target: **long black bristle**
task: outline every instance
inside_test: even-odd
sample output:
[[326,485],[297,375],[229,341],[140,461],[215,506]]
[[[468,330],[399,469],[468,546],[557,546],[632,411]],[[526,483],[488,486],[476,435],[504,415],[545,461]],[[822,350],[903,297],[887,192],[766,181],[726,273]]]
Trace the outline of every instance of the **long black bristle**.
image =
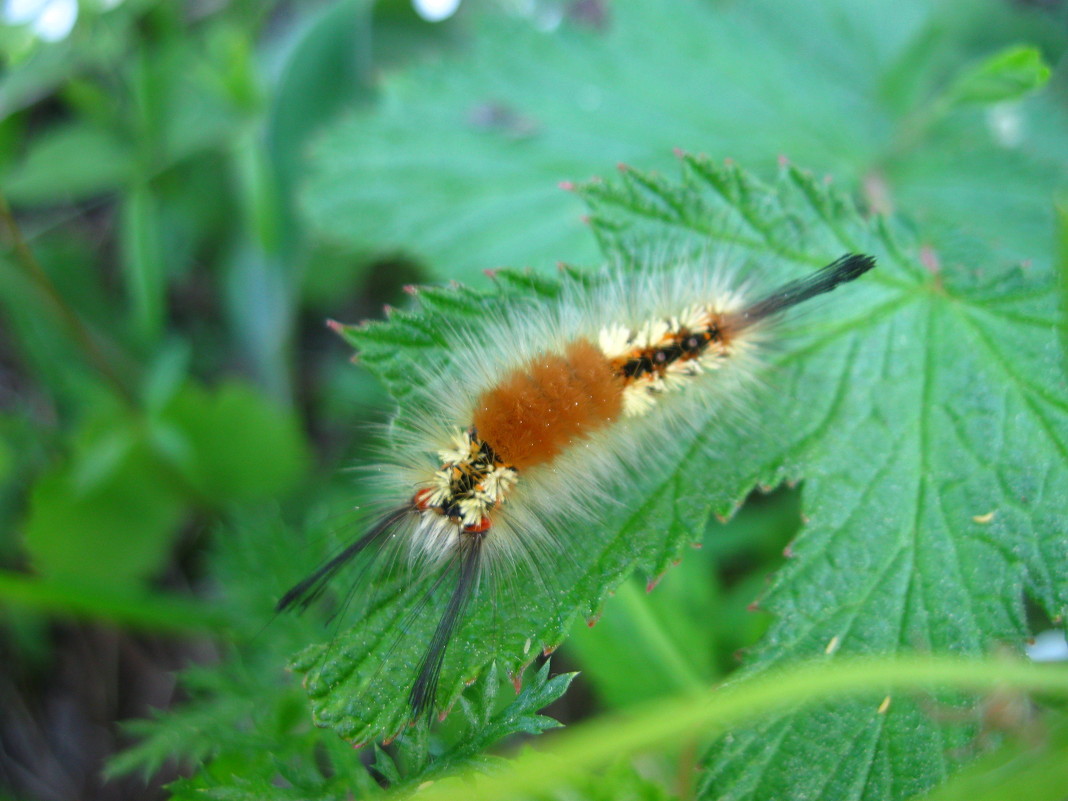
[[814,297],[831,291],[840,285],[854,280],[875,267],[875,259],[870,256],[858,254],[847,254],[809,276],[788,283],[743,310],[740,315],[746,322],[753,323],[777,314]]
[[413,721],[423,717],[429,719],[433,711],[440,676],[447,647],[468,605],[477,582],[481,558],[482,543],[480,537],[473,537],[465,546],[459,570],[458,581],[419,666],[418,675],[409,695],[409,701]]
[[288,590],[276,604],[275,611],[280,612],[296,607],[303,611],[320,596],[333,576],[345,565],[368,547],[386,536],[403,517],[412,511],[411,507],[403,507],[389,513],[376,522],[368,532],[321,566],[311,574]]

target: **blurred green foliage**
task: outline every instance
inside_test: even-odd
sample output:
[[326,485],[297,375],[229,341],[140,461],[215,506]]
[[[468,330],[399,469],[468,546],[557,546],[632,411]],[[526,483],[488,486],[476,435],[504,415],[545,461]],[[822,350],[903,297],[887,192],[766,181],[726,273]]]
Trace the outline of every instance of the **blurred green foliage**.
[[[360,502],[361,489],[339,471],[367,453],[366,423],[389,415],[385,393],[322,326],[326,317],[355,322],[404,301],[403,284],[452,277],[486,287],[485,268],[598,261],[597,240],[581,222],[583,206],[556,186],[610,170],[616,161],[667,170],[675,147],[738,160],[771,177],[779,154],[825,173],[869,211],[897,211],[931,249],[1053,265],[1054,198],[1060,197],[1062,277],[1068,132],[1064,58],[1068,13],[1059,2],[697,2],[671,5],[591,2],[465,3],[458,18],[432,27],[400,0],[238,0],[216,4],[128,0],[117,5],[84,3],[72,34],[58,42],[39,41],[26,26],[0,26],[0,190],[4,198],[0,278],[0,625],[12,676],[51,660],[61,644],[40,621],[76,617],[155,632],[206,631],[221,644],[223,662],[184,674],[188,703],[133,726],[142,743],[114,764],[113,772],[153,771],[173,759],[198,772],[174,787],[175,797],[242,798],[348,797],[422,775],[428,765],[394,750],[361,757],[334,736],[311,728],[304,693],[281,670],[293,652],[324,637],[323,616],[269,621],[273,602],[286,587],[351,536],[346,510]],[[597,627],[577,633],[562,658],[583,670],[588,693],[554,714],[571,721],[594,709],[618,709],[722,678],[766,630],[769,615],[747,612],[800,523],[797,492],[788,490],[750,508],[646,593],[644,578],[622,586]],[[653,756],[653,774],[682,776],[654,785],[624,764],[581,796],[655,798],[696,785],[694,759],[683,752]],[[429,747],[431,759],[460,754],[480,731],[450,720]],[[1058,785],[1059,732],[1035,758],[1047,787]],[[485,683],[471,721],[508,706]]]

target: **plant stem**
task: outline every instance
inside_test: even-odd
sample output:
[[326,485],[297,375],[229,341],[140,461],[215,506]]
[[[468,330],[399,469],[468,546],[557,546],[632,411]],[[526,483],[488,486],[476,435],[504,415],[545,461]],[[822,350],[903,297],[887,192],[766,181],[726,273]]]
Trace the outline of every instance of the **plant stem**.
[[88,328],[62,296],[31,250],[4,195],[0,191],[0,237],[9,245],[16,264],[33,286],[37,288],[52,312],[58,319],[66,332],[90,363],[121,400],[133,408],[137,405],[135,396],[119,375],[92,336]]

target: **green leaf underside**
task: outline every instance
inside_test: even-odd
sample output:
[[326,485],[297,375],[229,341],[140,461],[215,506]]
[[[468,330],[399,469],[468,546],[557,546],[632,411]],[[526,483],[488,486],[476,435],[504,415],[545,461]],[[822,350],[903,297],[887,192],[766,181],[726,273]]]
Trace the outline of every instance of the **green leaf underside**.
[[[938,267],[928,268],[885,220],[865,224],[841,197],[800,171],[787,166],[773,189],[737,169],[686,156],[681,182],[637,172],[577,189],[594,211],[592,225],[608,255],[640,260],[643,242],[723,243],[790,277],[849,250],[874,253],[880,267],[864,280],[838,291],[790,326],[791,335],[772,356],[771,391],[758,393],[756,423],[710,420],[693,442],[679,443],[669,469],[628,476],[626,503],[603,510],[598,527],[581,521],[552,564],[541,566],[551,593],[528,581],[498,604],[480,602],[452,643],[443,673],[439,701],[447,706],[492,658],[512,673],[561,640],[575,617],[596,617],[609,591],[634,568],[654,577],[682,554],[713,512],[727,515],[752,487],[805,477],[804,508],[807,525],[763,602],[777,620],[748,665],[751,670],[823,652],[833,640],[840,654],[922,651],[986,652],[996,643],[1020,643],[1027,633],[1022,600],[1026,592],[1053,618],[1066,611],[1068,560],[1064,523],[1068,405],[1057,349],[1053,282],[1045,266],[1014,267],[960,260],[949,250],[933,251]],[[896,697],[884,714],[866,704],[844,703],[783,715],[725,738],[709,755],[704,797],[906,798],[948,774],[969,736],[967,728],[934,722],[919,702]],[[435,619],[411,613],[425,593],[400,583],[379,593],[358,626],[301,655],[317,721],[358,742],[394,733],[403,726],[405,696]],[[388,321],[344,330],[363,360],[404,407],[411,399],[406,364],[449,357],[441,331],[476,326],[490,306],[506,309],[551,300],[555,285],[523,273],[501,272],[494,290],[484,295],[463,287],[422,292],[419,312],[395,311]],[[567,272],[560,281],[583,280]]]
[[[580,221],[581,207],[560,194],[554,184],[603,174],[619,161],[649,169],[670,169],[673,148],[713,154],[761,168],[777,153],[849,184],[857,193],[884,185],[888,200],[931,231],[961,229],[1020,259],[1032,255],[1034,242],[1048,235],[1050,193],[1065,180],[1064,109],[1049,96],[1018,97],[1043,81],[1044,67],[1031,49],[997,50],[1027,36],[1027,17],[983,2],[981,21],[970,4],[932,4],[916,0],[863,3],[761,0],[742,4],[684,3],[668,12],[653,2],[618,4],[603,32],[566,24],[551,35],[497,15],[483,21],[464,53],[386,77],[382,101],[373,115],[352,115],[332,129],[316,150],[305,205],[313,222],[332,238],[380,252],[402,251],[423,258],[440,278],[479,282],[481,269],[530,265],[543,270],[560,261],[585,262],[597,259]],[[970,27],[981,24],[990,48],[981,59],[953,64]],[[1024,136],[999,141],[999,120]],[[1013,101],[988,113],[978,102]]]

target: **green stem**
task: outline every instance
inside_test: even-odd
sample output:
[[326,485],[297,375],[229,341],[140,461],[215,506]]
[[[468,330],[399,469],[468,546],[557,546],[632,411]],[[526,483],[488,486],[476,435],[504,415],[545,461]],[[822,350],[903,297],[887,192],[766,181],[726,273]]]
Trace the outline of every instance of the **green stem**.
[[223,615],[206,604],[163,594],[124,593],[95,585],[80,586],[67,581],[48,581],[0,569],[0,607],[15,606],[42,613],[62,615],[78,619],[109,621],[121,625],[157,633],[161,631],[184,632],[218,632],[226,630],[228,623]]
[[665,680],[665,685],[676,691],[699,691],[707,686],[708,682],[702,679],[691,663],[679,649],[676,644],[666,633],[664,627],[654,616],[649,606],[648,592],[640,588],[633,582],[624,582],[617,592],[617,597],[628,610],[628,617],[634,627],[635,638],[644,643],[644,651],[650,656],[655,658]]
[[1068,698],[1068,671],[1062,666],[1041,666],[1002,659],[969,660],[955,657],[905,656],[901,657],[821,659],[790,665],[734,681],[727,685],[656,702],[575,726],[552,738],[552,747],[540,752],[529,750],[502,770],[469,782],[438,782],[420,791],[420,801],[490,801],[515,797],[520,789],[524,797],[542,794],[575,777],[620,757],[696,735],[711,737],[766,714],[795,708],[798,704],[866,696],[872,716],[886,713],[884,704],[898,694],[930,692],[931,687],[950,687],[967,691],[1010,690],[1047,693],[1059,698]]

